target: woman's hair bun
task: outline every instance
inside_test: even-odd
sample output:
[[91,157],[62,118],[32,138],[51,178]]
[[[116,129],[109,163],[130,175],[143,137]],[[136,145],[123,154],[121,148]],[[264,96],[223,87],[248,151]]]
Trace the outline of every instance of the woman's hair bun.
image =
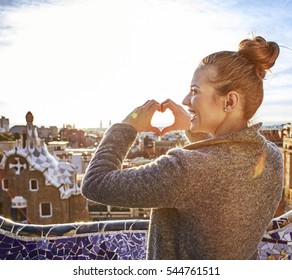
[[278,56],[280,51],[279,46],[277,43],[270,41],[266,41],[263,37],[257,36],[252,39],[246,39],[241,41],[238,48],[238,54],[246,58],[254,64],[258,70],[259,75],[263,78],[265,77],[266,71],[270,69],[274,64]]

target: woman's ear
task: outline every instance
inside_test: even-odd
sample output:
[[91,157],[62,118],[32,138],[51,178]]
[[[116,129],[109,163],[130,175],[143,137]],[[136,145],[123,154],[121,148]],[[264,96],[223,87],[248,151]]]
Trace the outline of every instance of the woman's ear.
[[231,91],[227,93],[225,97],[225,104],[224,111],[226,111],[226,112],[234,110],[240,103],[240,98],[239,94],[235,91]]

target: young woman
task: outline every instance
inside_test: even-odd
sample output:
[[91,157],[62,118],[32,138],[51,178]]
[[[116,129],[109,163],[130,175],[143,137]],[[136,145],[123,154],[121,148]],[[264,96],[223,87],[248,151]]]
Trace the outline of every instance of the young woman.
[[[121,123],[115,124],[107,130],[88,168],[83,181],[82,191],[86,198],[105,204],[125,207],[152,208],[150,222],[147,259],[253,259],[257,257],[257,246],[276,210],[281,197],[283,182],[283,170],[281,153],[275,145],[264,138],[259,132],[261,124],[249,126],[249,121],[263,101],[263,79],[266,73],[274,64],[279,54],[279,46],[274,42],[267,42],[262,36],[240,42],[238,52],[224,51],[211,54],[202,60],[195,72],[190,87],[190,91],[184,99],[183,104],[187,106],[189,113],[169,99],[161,104],[152,100],[137,108]],[[173,149],[153,162],[137,168],[121,169],[121,164],[139,131],[151,131],[162,135],[172,130],[185,130],[190,142],[186,147]],[[156,110],[164,112],[168,107],[173,112],[175,119],[174,124],[160,132],[158,128],[151,126],[151,119]]]

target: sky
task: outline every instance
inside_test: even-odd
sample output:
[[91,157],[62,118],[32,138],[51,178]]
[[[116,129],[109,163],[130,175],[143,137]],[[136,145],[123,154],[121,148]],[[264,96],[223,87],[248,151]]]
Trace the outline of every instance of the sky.
[[[151,99],[161,102],[169,98],[180,104],[188,92],[193,73],[201,59],[211,53],[223,50],[236,51],[240,40],[257,35],[262,36],[269,41],[275,41],[281,46],[279,58],[264,82],[265,95],[263,104],[255,116],[253,122],[261,121],[266,125],[292,122],[292,0],[267,1],[217,0],[204,1],[198,0],[0,0],[0,115],[10,119],[10,126],[25,124],[25,115],[30,110],[34,116],[34,123],[38,126],[56,126],[61,127],[65,124],[71,124],[78,128],[99,127],[101,119],[104,126],[108,126],[110,119],[112,123],[122,121],[133,109]],[[155,117],[155,125],[168,125],[172,120],[171,113]]]

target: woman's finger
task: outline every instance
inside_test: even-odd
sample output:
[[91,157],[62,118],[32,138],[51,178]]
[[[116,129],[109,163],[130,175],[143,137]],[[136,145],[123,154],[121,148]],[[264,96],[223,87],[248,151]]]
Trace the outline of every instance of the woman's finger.
[[162,136],[171,131],[174,130],[174,125],[174,124],[167,127],[163,128],[163,130],[161,132],[161,136]]
[[152,100],[148,100],[142,105],[141,106],[141,107],[145,106],[147,103],[151,101]]
[[162,113],[165,112],[166,109],[170,108],[170,103],[173,102],[171,99],[169,99],[165,100],[165,101],[161,103],[161,111]]
[[162,111],[163,113],[166,109],[170,109],[173,113],[178,110],[181,109],[181,106],[176,103],[173,101],[169,99],[169,100],[164,103],[162,103],[161,108],[162,106]]
[[157,111],[161,111],[161,106],[157,101],[153,100],[153,101],[149,103],[149,106],[148,111],[150,114],[154,114],[156,110]]
[[156,127],[150,126],[150,131],[151,131],[155,133],[160,136],[161,136],[161,132],[160,129],[159,129]]

